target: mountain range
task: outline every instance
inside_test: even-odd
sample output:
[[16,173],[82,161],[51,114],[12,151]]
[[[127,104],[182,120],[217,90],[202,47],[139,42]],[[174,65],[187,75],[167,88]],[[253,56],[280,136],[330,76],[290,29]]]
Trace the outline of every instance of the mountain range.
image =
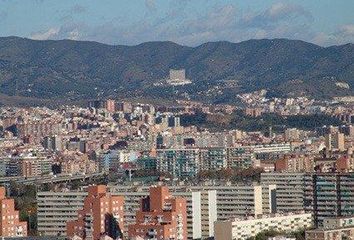
[[[88,41],[54,40],[39,41],[16,37],[1,37],[0,42],[0,94],[8,96],[28,97],[43,99],[66,99],[74,101],[84,99],[115,97],[120,98],[183,99],[190,99],[215,103],[233,103],[237,101],[237,94],[264,89],[268,90],[269,96],[309,96],[319,98],[348,95],[354,95],[354,44],[348,44],[337,46],[324,47],[298,40],[272,39],[250,40],[238,43],[224,42],[210,42],[194,47],[183,46],[172,42],[147,42],[135,46],[109,45]],[[182,69],[186,69],[186,76],[192,80],[192,84],[177,87],[158,84],[169,75],[169,69]]]

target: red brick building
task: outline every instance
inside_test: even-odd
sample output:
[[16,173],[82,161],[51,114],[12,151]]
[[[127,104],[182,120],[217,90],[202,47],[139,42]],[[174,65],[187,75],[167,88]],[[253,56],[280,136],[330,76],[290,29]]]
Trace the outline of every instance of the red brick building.
[[15,206],[14,199],[10,199],[6,198],[6,191],[4,187],[0,187],[0,202],[1,206],[0,213],[0,236],[3,237],[26,237],[27,235],[27,222],[21,222],[19,219],[19,211],[15,211]]
[[136,213],[136,224],[128,226],[128,235],[129,239],[164,239],[187,240],[187,235],[186,200],[179,197],[172,197],[167,187],[158,186],[160,187],[151,187],[149,196],[141,200],[141,210]]
[[120,196],[113,196],[107,192],[106,186],[102,185],[88,186],[88,195],[84,201],[84,208],[78,211],[78,219],[67,223],[67,237],[72,238],[75,236],[85,239],[97,240],[104,235],[109,236],[115,239],[121,235],[124,217],[124,212],[123,208],[124,202],[124,197]]
[[111,99],[107,99],[109,100],[106,100],[106,102],[105,106],[107,111],[113,113],[115,112],[115,101]]

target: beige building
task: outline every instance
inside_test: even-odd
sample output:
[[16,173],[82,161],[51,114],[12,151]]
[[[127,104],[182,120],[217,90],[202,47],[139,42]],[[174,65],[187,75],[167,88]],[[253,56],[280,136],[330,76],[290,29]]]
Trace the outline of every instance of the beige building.
[[[171,195],[175,197],[181,197],[186,200],[187,214],[187,239],[197,239],[213,237],[214,235],[214,223],[217,219],[216,191],[210,190],[194,190],[184,187],[168,186]],[[148,196],[149,192],[149,186],[143,186],[135,187],[133,186],[112,186],[110,191],[116,194],[125,196],[125,227],[128,226],[135,223],[136,219],[135,213],[139,210],[141,198]],[[127,227],[124,228],[127,230]]]
[[272,197],[276,197],[270,193],[277,187],[274,185],[271,186],[267,185],[263,186],[255,184],[248,185],[222,185],[192,186],[188,187],[193,191],[202,190],[216,190],[217,214],[217,220],[227,220],[231,218],[249,216],[255,216],[261,214],[267,214],[272,212],[271,207]]
[[237,219],[225,221],[217,221],[214,226],[215,226],[215,240],[244,240],[255,236],[260,232],[272,229],[281,232],[290,232],[305,228],[305,229],[313,226],[313,222],[312,215],[308,213],[290,213],[286,214],[275,214],[267,216],[255,217],[249,217],[241,219]]
[[66,236],[66,223],[70,220],[74,220],[77,216],[77,211],[83,208],[84,200],[88,193],[82,190],[83,191],[60,191],[56,192],[50,191],[37,192],[37,212],[38,232],[43,236]]
[[[78,191],[61,191],[59,192],[45,191],[37,193],[38,211],[38,231],[43,236],[66,236],[66,222],[73,220],[77,217],[77,211],[83,208],[84,200],[87,195],[86,191],[83,189]],[[185,188],[175,187],[169,187],[172,196],[181,197],[185,198],[187,203],[187,233],[188,239],[208,238],[214,236],[214,223],[217,219],[216,191],[210,190],[189,190]],[[108,188],[113,194],[124,196],[124,231],[126,236],[128,226],[135,223],[135,213],[139,210],[141,198],[146,197],[149,193],[149,187],[119,186],[112,186]]]
[[[214,222],[217,220],[226,220],[237,217],[254,216],[262,214],[274,213],[276,209],[275,202],[275,185],[267,185],[263,186],[250,184],[252,185],[245,185],[215,186],[211,185],[205,186],[168,186],[172,196],[181,197],[185,198],[187,202],[187,231],[188,239],[208,238],[214,236]],[[84,199],[87,195],[87,191],[81,190],[79,191],[66,191],[56,192],[46,191],[37,193],[38,211],[38,231],[45,236],[66,236],[66,222],[77,217],[77,210],[82,209]],[[127,230],[128,225],[135,223],[135,214],[140,206],[140,199],[148,195],[149,186],[127,186],[115,185],[109,187],[110,192],[115,195],[120,195],[124,196],[124,230]]]
[[354,226],[350,227],[341,228],[333,229],[318,229],[306,231],[306,240],[350,240],[354,239]]
[[347,217],[337,217],[325,218],[323,221],[323,227],[321,228],[306,231],[305,236],[306,236],[306,240],[335,240],[350,239],[354,239],[354,216],[351,216]]
[[261,173],[261,184],[267,186],[267,185],[276,184],[276,211],[280,213],[285,212],[296,212],[304,210],[305,188],[305,184],[306,173],[279,173],[275,172],[273,173]]
[[325,142],[326,148],[329,152],[331,150],[335,150],[344,151],[345,149],[345,138],[343,133],[337,132],[335,133],[331,133],[326,135],[325,138]]

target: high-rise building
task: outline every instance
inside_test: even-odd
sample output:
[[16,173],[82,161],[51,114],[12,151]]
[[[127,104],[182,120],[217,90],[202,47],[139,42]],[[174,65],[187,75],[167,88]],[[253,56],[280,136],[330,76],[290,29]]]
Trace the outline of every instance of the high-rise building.
[[[75,191],[64,190],[56,192],[52,191],[47,191],[37,192],[38,214],[38,231],[43,236],[66,236],[66,222],[77,219],[77,211],[83,208],[84,200],[88,193],[82,189]],[[187,214],[187,239],[202,239],[214,236],[214,223],[217,219],[216,190],[194,190],[181,186],[169,186],[171,196],[177,197],[181,197],[186,200]],[[128,236],[128,226],[135,223],[136,213],[140,208],[140,200],[149,195],[149,186],[128,186],[116,185],[109,188],[112,195],[117,195],[124,196],[124,231],[123,236]]]
[[211,148],[202,149],[201,152],[201,168],[204,170],[218,170],[225,169],[227,166],[227,153],[226,148],[216,147],[209,147]]
[[4,187],[0,187],[0,217],[1,221],[0,222],[0,236],[3,237],[26,237],[27,235],[27,222],[23,222],[19,220],[19,211],[15,211],[15,206],[14,199],[6,198],[6,190]]
[[124,113],[132,113],[133,109],[133,107],[131,103],[127,102],[119,102],[114,106],[116,106],[116,110],[119,111],[120,111]]
[[185,73],[185,69],[176,70],[174,69],[170,69],[169,75],[169,79],[167,79],[167,83],[171,85],[177,85],[175,86],[189,84],[192,82],[188,79],[186,79]]
[[38,192],[36,197],[37,201],[37,215],[38,231],[41,236],[53,236],[62,237],[67,235],[66,230],[66,223],[76,219],[78,211],[83,208],[84,204],[84,200],[88,195],[87,191],[80,190],[74,191],[65,190],[56,192],[52,191],[44,191]]
[[102,185],[88,186],[88,195],[85,199],[83,209],[79,210],[77,220],[69,221],[67,223],[67,235],[69,238],[78,237],[89,240],[98,240],[102,235],[106,235],[115,239],[122,235],[122,231],[124,215],[124,197],[118,196],[113,196],[107,192],[106,186]]
[[238,147],[231,147],[227,148],[227,166],[231,168],[244,169],[251,167],[255,159],[255,155],[252,149],[247,147],[243,147],[242,146]]
[[57,136],[48,136],[44,137],[43,142],[43,147],[48,150],[55,151],[62,151],[63,149],[62,139],[61,137],[56,135]]
[[[305,204],[304,200],[305,196],[305,183],[306,173],[278,173],[261,173],[261,184],[264,185],[276,184],[276,208],[278,213],[287,212],[294,212],[303,211]],[[308,181],[311,183],[311,180]]]
[[105,102],[101,100],[93,100],[88,102],[88,107],[93,108],[99,109],[100,108],[104,108]]
[[354,173],[321,173],[319,174],[314,174],[310,176],[305,184],[306,188],[305,197],[305,210],[313,212],[315,223],[316,226],[321,227],[325,218],[330,217],[337,217],[350,216],[354,215]]
[[115,100],[109,99],[107,101],[106,99],[105,106],[106,110],[109,112],[114,113],[115,111]]
[[128,227],[128,238],[133,239],[141,238],[144,239],[166,239],[187,240],[187,215],[186,200],[180,197],[172,197],[167,187],[161,186],[156,187],[151,187],[149,196],[141,200],[140,210],[136,214],[136,223]]
[[344,134],[339,132],[335,132],[337,133],[330,133],[325,136],[325,141],[326,149],[329,151],[333,150],[344,151],[345,149],[345,144],[344,146],[345,141]]
[[196,148],[194,149],[157,149],[157,166],[159,171],[163,172],[167,172],[177,177],[183,177],[181,178],[191,177],[195,176],[200,170],[200,150]]
[[170,116],[172,117],[168,117],[168,127],[180,127],[180,117],[176,116]]
[[321,227],[325,218],[328,217],[338,217],[354,215],[354,195],[352,194],[354,191],[354,173],[261,173],[261,183],[266,185],[269,184],[277,184],[276,197],[276,206],[277,212],[294,212],[304,210],[313,214],[315,223],[315,226]]
[[[258,215],[263,213],[263,201],[262,186],[258,185],[247,185],[225,186],[191,186],[190,188],[193,190],[203,189],[206,190],[216,190],[217,212],[217,220],[227,220],[233,217],[254,216]],[[231,204],[236,202],[238,204]]]
[[[180,197],[186,199],[187,217],[187,239],[202,239],[212,237],[214,236],[214,223],[217,219],[216,190],[193,190],[187,187],[177,186],[169,186],[170,193],[174,197]],[[132,186],[115,186],[111,188],[111,192],[116,194],[123,195],[125,199],[125,225],[130,225],[135,223],[136,216],[135,212],[140,210],[140,200],[149,195],[149,187],[145,186],[136,187]]]

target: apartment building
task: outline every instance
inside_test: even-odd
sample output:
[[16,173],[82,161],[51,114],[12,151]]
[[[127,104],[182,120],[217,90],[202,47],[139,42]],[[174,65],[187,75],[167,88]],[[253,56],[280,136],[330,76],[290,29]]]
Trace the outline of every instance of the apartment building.
[[354,195],[352,194],[354,191],[354,173],[261,173],[261,183],[265,185],[273,184],[277,184],[276,197],[276,206],[277,212],[292,212],[302,210],[313,213],[315,225],[321,227],[323,222],[323,219],[327,217],[337,217],[354,215]]
[[223,169],[227,167],[227,153],[226,148],[218,147],[211,147],[209,148],[201,149],[201,165],[203,170],[219,170]]
[[250,167],[252,166],[255,159],[255,155],[252,149],[248,147],[244,147],[240,146],[242,147],[231,147],[227,148],[227,166],[231,168],[245,169]]
[[256,158],[261,160],[274,159],[278,159],[288,153],[291,152],[292,148],[290,144],[288,143],[277,143],[275,144],[266,144],[247,146],[251,148],[252,148],[255,154]]
[[23,156],[16,156],[6,157],[1,159],[2,165],[1,169],[3,174],[6,176],[17,176],[30,177],[39,176],[50,173],[53,162],[53,159],[48,158],[40,156],[25,155]]
[[[261,214],[276,213],[275,193],[276,189],[275,185],[252,185],[245,185],[215,186],[211,185],[187,186],[169,186],[171,195],[177,197],[182,197],[186,200],[187,214],[187,239],[194,239],[214,237],[214,222],[217,220],[226,220],[237,217],[254,216]],[[46,192],[37,192],[38,210],[38,230],[42,235],[49,236],[66,236],[66,223],[67,221],[76,219],[78,210],[82,209],[84,200],[87,195],[87,191],[81,190],[80,191]],[[121,230],[127,235],[128,226],[135,223],[135,214],[139,209],[141,199],[149,195],[149,186],[127,186],[115,185],[108,187],[111,194],[114,195],[124,196],[124,225]]]
[[282,173],[275,172],[271,173],[261,173],[261,184],[267,186],[272,184],[276,184],[276,209],[278,213],[292,212],[296,212],[304,210],[305,202],[304,203],[305,193],[305,180],[306,174],[302,173]]
[[336,240],[353,239],[354,237],[354,216],[351,216],[347,217],[335,217],[325,218],[323,221],[323,226],[320,228],[309,230],[308,229],[305,233],[306,240]]
[[[83,208],[84,204],[84,200],[87,195],[87,191],[83,190],[75,191],[66,191],[57,192],[45,191],[37,193],[38,210],[38,231],[44,236],[66,236],[66,221],[77,219],[77,211]],[[171,196],[182,197],[186,200],[187,212],[187,235],[188,239],[195,239],[213,237],[214,233],[214,223],[217,219],[216,191],[212,190],[193,191],[185,187],[169,187]],[[149,195],[149,186],[143,186],[139,187],[131,186],[110,186],[109,189],[112,194],[124,196],[124,225],[122,229],[126,237],[128,226],[135,223],[135,214],[139,209],[141,199]]]
[[305,239],[308,240],[349,240],[353,239],[354,233],[354,226],[350,227],[346,227],[333,229],[318,229],[310,230],[306,231],[305,235]]
[[266,193],[270,189],[276,188],[275,186],[267,187],[263,187],[260,185],[249,184],[251,185],[208,185],[188,186],[193,191],[198,191],[205,190],[209,191],[212,190],[216,191],[217,219],[222,221],[223,220],[227,220],[231,218],[249,216],[255,216],[263,213],[263,209],[269,213],[270,209],[269,204],[275,201],[271,199],[274,198],[274,193],[273,195]]
[[61,133],[62,127],[60,121],[53,119],[51,119],[47,118],[49,119],[35,120],[29,120],[25,122],[21,122],[16,124],[16,128],[18,132],[18,136],[23,139],[23,138],[28,137],[30,136],[33,142],[38,143],[40,143],[40,141],[43,137],[47,136],[56,135],[60,135]]
[[215,240],[243,240],[248,239],[255,236],[260,232],[272,229],[281,232],[291,232],[296,230],[309,228],[313,226],[312,213],[300,213],[276,214],[266,216],[248,217],[241,219],[236,219],[224,221],[217,221],[215,224]]
[[135,224],[128,226],[128,238],[133,239],[166,239],[187,240],[187,214],[186,199],[179,197],[173,197],[169,192],[168,188],[164,186],[157,186],[155,187],[151,187],[149,196],[142,199],[140,205],[140,210],[136,212],[136,217]]
[[94,185],[87,188],[88,194],[85,198],[83,208],[78,211],[77,220],[72,220],[67,222],[67,237],[72,238],[78,238],[89,240],[98,240],[102,235],[106,235],[115,239],[122,236],[122,230],[124,222],[124,198],[121,196],[114,196],[107,192],[106,186],[102,185]]
[[296,155],[288,155],[281,159],[278,159],[275,163],[275,170],[278,172],[312,172],[314,171],[315,163],[314,156]]
[[[177,197],[181,197],[186,200],[187,214],[187,239],[193,239],[208,238],[214,236],[214,223],[217,219],[216,191],[210,190],[192,190],[188,187],[168,186],[169,190],[172,196]],[[149,195],[149,186],[143,186],[135,187],[133,186],[111,186],[111,192],[115,194],[124,196],[125,200],[125,230],[127,230],[127,226],[135,223],[136,219],[135,213],[139,210],[140,204],[140,199],[141,199]]]
[[325,141],[326,149],[330,151],[330,150],[334,150],[343,151],[345,150],[345,144],[344,146],[345,141],[345,137],[343,133],[337,132],[335,133],[330,133],[325,135]]
[[14,199],[6,198],[6,190],[4,187],[0,187],[0,206],[1,204],[0,213],[0,219],[1,217],[0,226],[0,236],[3,237],[26,237],[27,235],[27,222],[23,222],[19,220],[19,211],[15,211],[15,204]]
[[74,191],[64,190],[56,192],[52,191],[47,191],[37,192],[37,219],[38,231],[40,235],[45,236],[58,236],[58,237],[67,235],[66,228],[66,223],[77,218],[77,212],[84,207],[84,200],[88,194],[87,191],[79,190],[81,191]]
[[250,167],[255,164],[256,159],[261,160],[271,158],[276,159],[291,151],[291,146],[287,143],[285,144],[253,145],[236,147],[226,147],[222,145],[219,147],[205,147],[201,148],[197,147],[187,148],[179,148],[157,149],[157,170],[171,173],[174,177],[185,178],[192,177],[198,174],[199,170],[217,170],[224,169],[228,167],[245,169]]
[[168,172],[174,176],[183,178],[194,177],[200,171],[201,167],[201,163],[200,150],[196,148],[191,149],[158,149],[156,155],[157,153],[157,169],[162,172]]
[[312,211],[314,215],[316,226],[321,227],[325,218],[330,217],[337,217],[350,216],[354,215],[354,173],[324,173],[320,174],[315,174],[311,175],[312,184],[307,181],[306,186],[305,202],[307,203],[305,206],[305,210]]

